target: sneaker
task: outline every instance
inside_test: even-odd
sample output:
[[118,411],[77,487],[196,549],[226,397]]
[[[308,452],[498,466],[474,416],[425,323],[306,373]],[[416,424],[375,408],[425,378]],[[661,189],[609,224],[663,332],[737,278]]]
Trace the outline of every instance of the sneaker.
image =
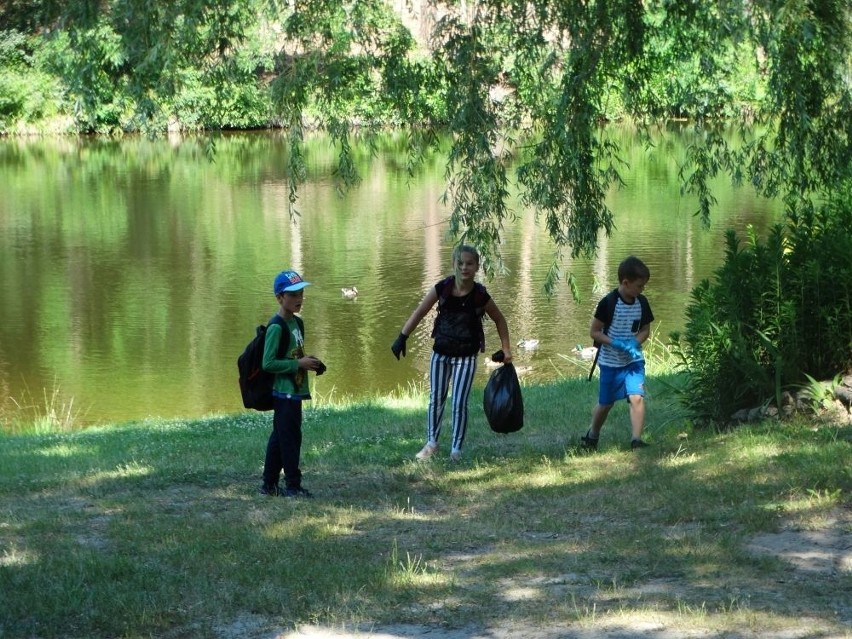
[[582,448],[589,450],[596,450],[598,444],[599,438],[593,438],[590,436],[590,432],[586,431],[588,432],[580,438]]
[[278,485],[272,485],[262,484],[259,491],[259,495],[272,496],[277,496],[281,494],[281,491]]
[[312,493],[306,489],[299,487],[288,487],[283,491],[283,495],[287,497],[298,498],[306,498],[308,499],[313,497]]
[[415,458],[418,460],[426,460],[430,458],[438,449],[438,443],[428,443],[416,454]]
[[460,450],[455,450],[451,452],[450,457],[450,461],[455,462],[459,462],[462,458]]
[[640,439],[633,439],[631,442],[631,449],[634,450],[641,448],[649,447],[650,445],[644,441]]

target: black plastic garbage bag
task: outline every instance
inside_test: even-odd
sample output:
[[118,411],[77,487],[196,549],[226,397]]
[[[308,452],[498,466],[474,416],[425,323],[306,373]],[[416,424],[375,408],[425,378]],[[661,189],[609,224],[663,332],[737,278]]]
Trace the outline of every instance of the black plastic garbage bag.
[[523,426],[523,416],[524,412],[522,395],[517,373],[513,364],[508,363],[493,371],[485,387],[483,403],[485,415],[492,430],[499,433],[508,433],[520,430]]

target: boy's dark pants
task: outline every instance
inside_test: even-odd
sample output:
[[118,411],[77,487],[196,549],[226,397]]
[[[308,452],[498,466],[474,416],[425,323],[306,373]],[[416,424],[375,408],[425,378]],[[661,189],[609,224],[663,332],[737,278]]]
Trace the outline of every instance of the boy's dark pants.
[[274,402],[273,430],[270,435],[267,446],[263,475],[264,484],[268,486],[274,486],[278,484],[280,472],[283,468],[286,487],[291,488],[297,488],[301,486],[300,453],[302,438],[301,424],[302,420],[302,401],[276,397]]

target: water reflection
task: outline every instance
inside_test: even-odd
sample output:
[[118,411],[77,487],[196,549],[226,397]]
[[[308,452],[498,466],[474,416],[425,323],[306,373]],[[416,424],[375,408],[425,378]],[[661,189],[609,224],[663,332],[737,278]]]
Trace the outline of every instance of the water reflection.
[[[238,411],[235,361],[257,324],[276,310],[270,282],[278,271],[291,266],[315,284],[306,291],[304,311],[308,350],[322,357],[330,367],[314,389],[319,396],[361,396],[386,393],[427,379],[431,321],[424,321],[409,341],[409,356],[398,363],[389,352],[390,343],[426,289],[450,271],[451,244],[445,238],[447,210],[441,203],[444,167],[434,158],[411,180],[391,137],[384,142],[386,152],[359,159],[364,182],[344,197],[337,195],[331,174],[335,151],[324,138],[309,141],[310,179],[300,193],[298,218],[289,216],[283,140],[275,134],[228,135],[218,143],[215,163],[207,162],[201,141],[3,140],[0,145],[0,344],[0,417],[29,397],[37,403],[55,388],[85,411],[87,422]],[[485,283],[508,319],[513,340],[540,339],[538,349],[516,353],[520,365],[531,367],[530,381],[582,373],[587,364],[563,359],[579,344],[585,345],[593,304],[614,284],[616,264],[629,253],[640,255],[653,271],[647,291],[663,335],[682,326],[682,313],[692,287],[721,262],[724,229],[754,224],[760,231],[777,218],[777,208],[745,191],[717,185],[719,203],[709,230],[691,215],[696,203],[682,196],[675,180],[685,141],[674,135],[661,154],[651,154],[638,144],[627,149],[626,187],[609,194],[618,231],[611,238],[601,237],[599,254],[592,260],[566,260],[565,269],[575,275],[583,300],[575,304],[566,285],[548,300],[542,290],[554,248],[531,213],[518,210],[518,221],[508,226],[502,251],[508,273]],[[486,338],[490,351],[500,346],[493,324],[486,322]],[[357,285],[357,299],[343,299],[340,288]],[[489,372],[480,366],[480,384]]]

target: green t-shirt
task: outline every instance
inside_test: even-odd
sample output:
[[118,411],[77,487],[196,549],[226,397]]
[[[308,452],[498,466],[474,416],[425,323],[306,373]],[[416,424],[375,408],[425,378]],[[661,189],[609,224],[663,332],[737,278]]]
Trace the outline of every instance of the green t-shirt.
[[[304,349],[304,337],[300,324],[295,317],[288,320],[282,320],[282,324],[272,322],[268,324],[264,346],[263,363],[263,369],[274,374],[273,395],[293,399],[310,399],[310,393],[307,372],[298,368],[298,360],[305,356]],[[278,359],[278,350],[285,330],[289,335],[287,349],[282,358]]]

